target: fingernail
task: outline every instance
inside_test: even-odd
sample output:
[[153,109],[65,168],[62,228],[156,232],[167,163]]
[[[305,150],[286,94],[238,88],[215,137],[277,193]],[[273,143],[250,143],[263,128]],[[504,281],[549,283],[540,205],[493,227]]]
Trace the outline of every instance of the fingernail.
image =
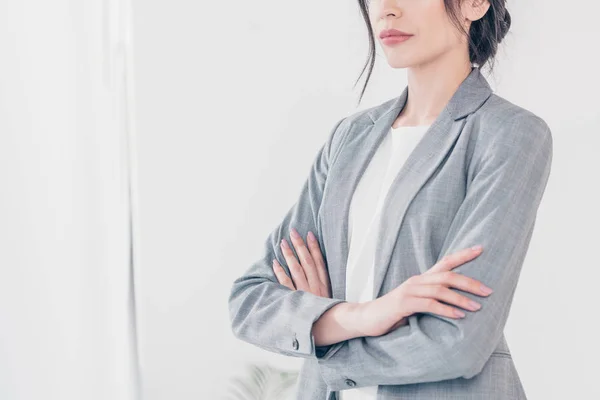
[[316,241],[316,237],[314,235],[311,231],[309,231],[307,237],[308,235],[309,240],[314,241]]
[[482,246],[480,245],[475,245],[477,246],[473,246],[471,249],[474,251],[478,251],[482,249]]
[[293,229],[292,227],[291,231],[291,235],[296,239],[298,239],[300,236],[294,227]]
[[493,292],[494,291],[490,288],[484,285],[481,285],[480,287],[482,292],[486,294],[489,294]]
[[281,243],[284,248],[289,249],[289,246],[286,240],[284,239],[283,238]]
[[465,314],[461,311],[457,309],[454,309],[455,316],[456,315],[460,317],[465,317]]

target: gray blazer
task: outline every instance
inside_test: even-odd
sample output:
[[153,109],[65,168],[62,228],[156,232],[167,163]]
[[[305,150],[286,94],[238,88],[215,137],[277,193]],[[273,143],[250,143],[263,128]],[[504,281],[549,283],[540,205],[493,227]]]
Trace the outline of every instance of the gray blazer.
[[[454,399],[527,399],[503,332],[526,253],[533,233],[536,216],[550,173],[553,149],[551,130],[542,118],[495,94],[477,66],[473,68],[410,155],[395,179],[385,199],[375,258],[374,299],[384,295],[412,276],[426,271],[444,256],[477,244],[483,245],[483,254],[453,270],[478,280],[495,290],[489,297],[460,293],[480,303],[482,308],[458,319],[427,313],[409,315],[408,324],[381,336],[355,338],[327,346],[315,347],[311,331],[313,322],[334,305],[345,301],[345,268],[348,254],[347,219],[351,197],[371,158],[406,103],[408,87],[399,96],[374,107],[354,113],[337,121],[316,157],[297,201],[266,239],[262,256],[234,281],[228,301],[232,331],[237,338],[272,352],[305,359],[301,370],[297,400],[337,400],[337,392],[345,389],[379,385],[377,399],[449,400]],[[293,291],[278,283],[271,266],[275,257],[289,274],[279,243],[289,236],[292,226],[305,238],[309,230],[316,233],[327,265],[332,287],[332,298],[321,297],[301,290]]]

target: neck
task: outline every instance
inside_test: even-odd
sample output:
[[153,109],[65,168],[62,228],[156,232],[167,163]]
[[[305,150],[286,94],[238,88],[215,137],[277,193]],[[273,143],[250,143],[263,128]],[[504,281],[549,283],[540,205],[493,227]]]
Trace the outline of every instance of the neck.
[[437,117],[446,105],[459,86],[470,73],[472,69],[470,62],[456,62],[449,68],[449,62],[439,62],[409,67],[407,72],[408,82],[408,93],[407,102],[395,124],[399,126],[430,125]]

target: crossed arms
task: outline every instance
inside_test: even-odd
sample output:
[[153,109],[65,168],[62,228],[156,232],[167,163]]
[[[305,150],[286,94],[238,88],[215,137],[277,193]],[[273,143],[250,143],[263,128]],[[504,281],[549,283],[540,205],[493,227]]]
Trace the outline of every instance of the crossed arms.
[[343,120],[338,121],[316,157],[297,201],[266,240],[263,255],[240,277],[234,281],[229,298],[229,307],[232,330],[236,337],[270,351],[285,355],[317,359],[323,378],[332,391],[347,389],[346,379],[352,379],[357,387],[380,385],[395,385],[437,381],[462,377],[471,378],[479,373],[496,346],[504,328],[518,279],[534,228],[537,211],[550,173],[553,146],[550,128],[539,118],[528,114],[508,121],[486,140],[478,140],[468,172],[468,189],[464,200],[454,218],[438,258],[475,244],[481,244],[485,251],[472,261],[459,267],[461,273],[487,284],[494,289],[494,295],[476,300],[482,304],[482,309],[459,320],[429,313],[410,315],[407,324],[381,336],[354,337],[326,347],[316,347],[312,331],[313,325],[326,311],[342,302],[349,312],[351,305],[343,300],[322,297],[300,290],[293,291],[279,283],[273,271],[271,260],[276,258],[282,266],[284,258],[279,245],[293,226],[304,238],[308,231],[316,232],[316,221],[329,166],[334,162],[346,132]]

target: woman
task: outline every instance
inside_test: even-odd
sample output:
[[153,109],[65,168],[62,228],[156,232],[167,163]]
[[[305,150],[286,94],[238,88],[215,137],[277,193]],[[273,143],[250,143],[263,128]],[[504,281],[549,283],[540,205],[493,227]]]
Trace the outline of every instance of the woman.
[[[486,399],[527,399],[503,333],[522,266],[533,232],[537,211],[549,177],[552,160],[552,134],[545,120],[495,94],[479,69],[493,57],[511,22],[504,0],[443,0],[405,1],[358,1],[372,36],[378,37],[391,67],[408,69],[408,84],[400,96],[338,120],[317,155],[297,202],[265,241],[264,255],[233,283],[228,305],[235,336],[269,351],[305,359],[299,379],[297,399]],[[389,40],[390,29],[400,30],[408,35]]]

